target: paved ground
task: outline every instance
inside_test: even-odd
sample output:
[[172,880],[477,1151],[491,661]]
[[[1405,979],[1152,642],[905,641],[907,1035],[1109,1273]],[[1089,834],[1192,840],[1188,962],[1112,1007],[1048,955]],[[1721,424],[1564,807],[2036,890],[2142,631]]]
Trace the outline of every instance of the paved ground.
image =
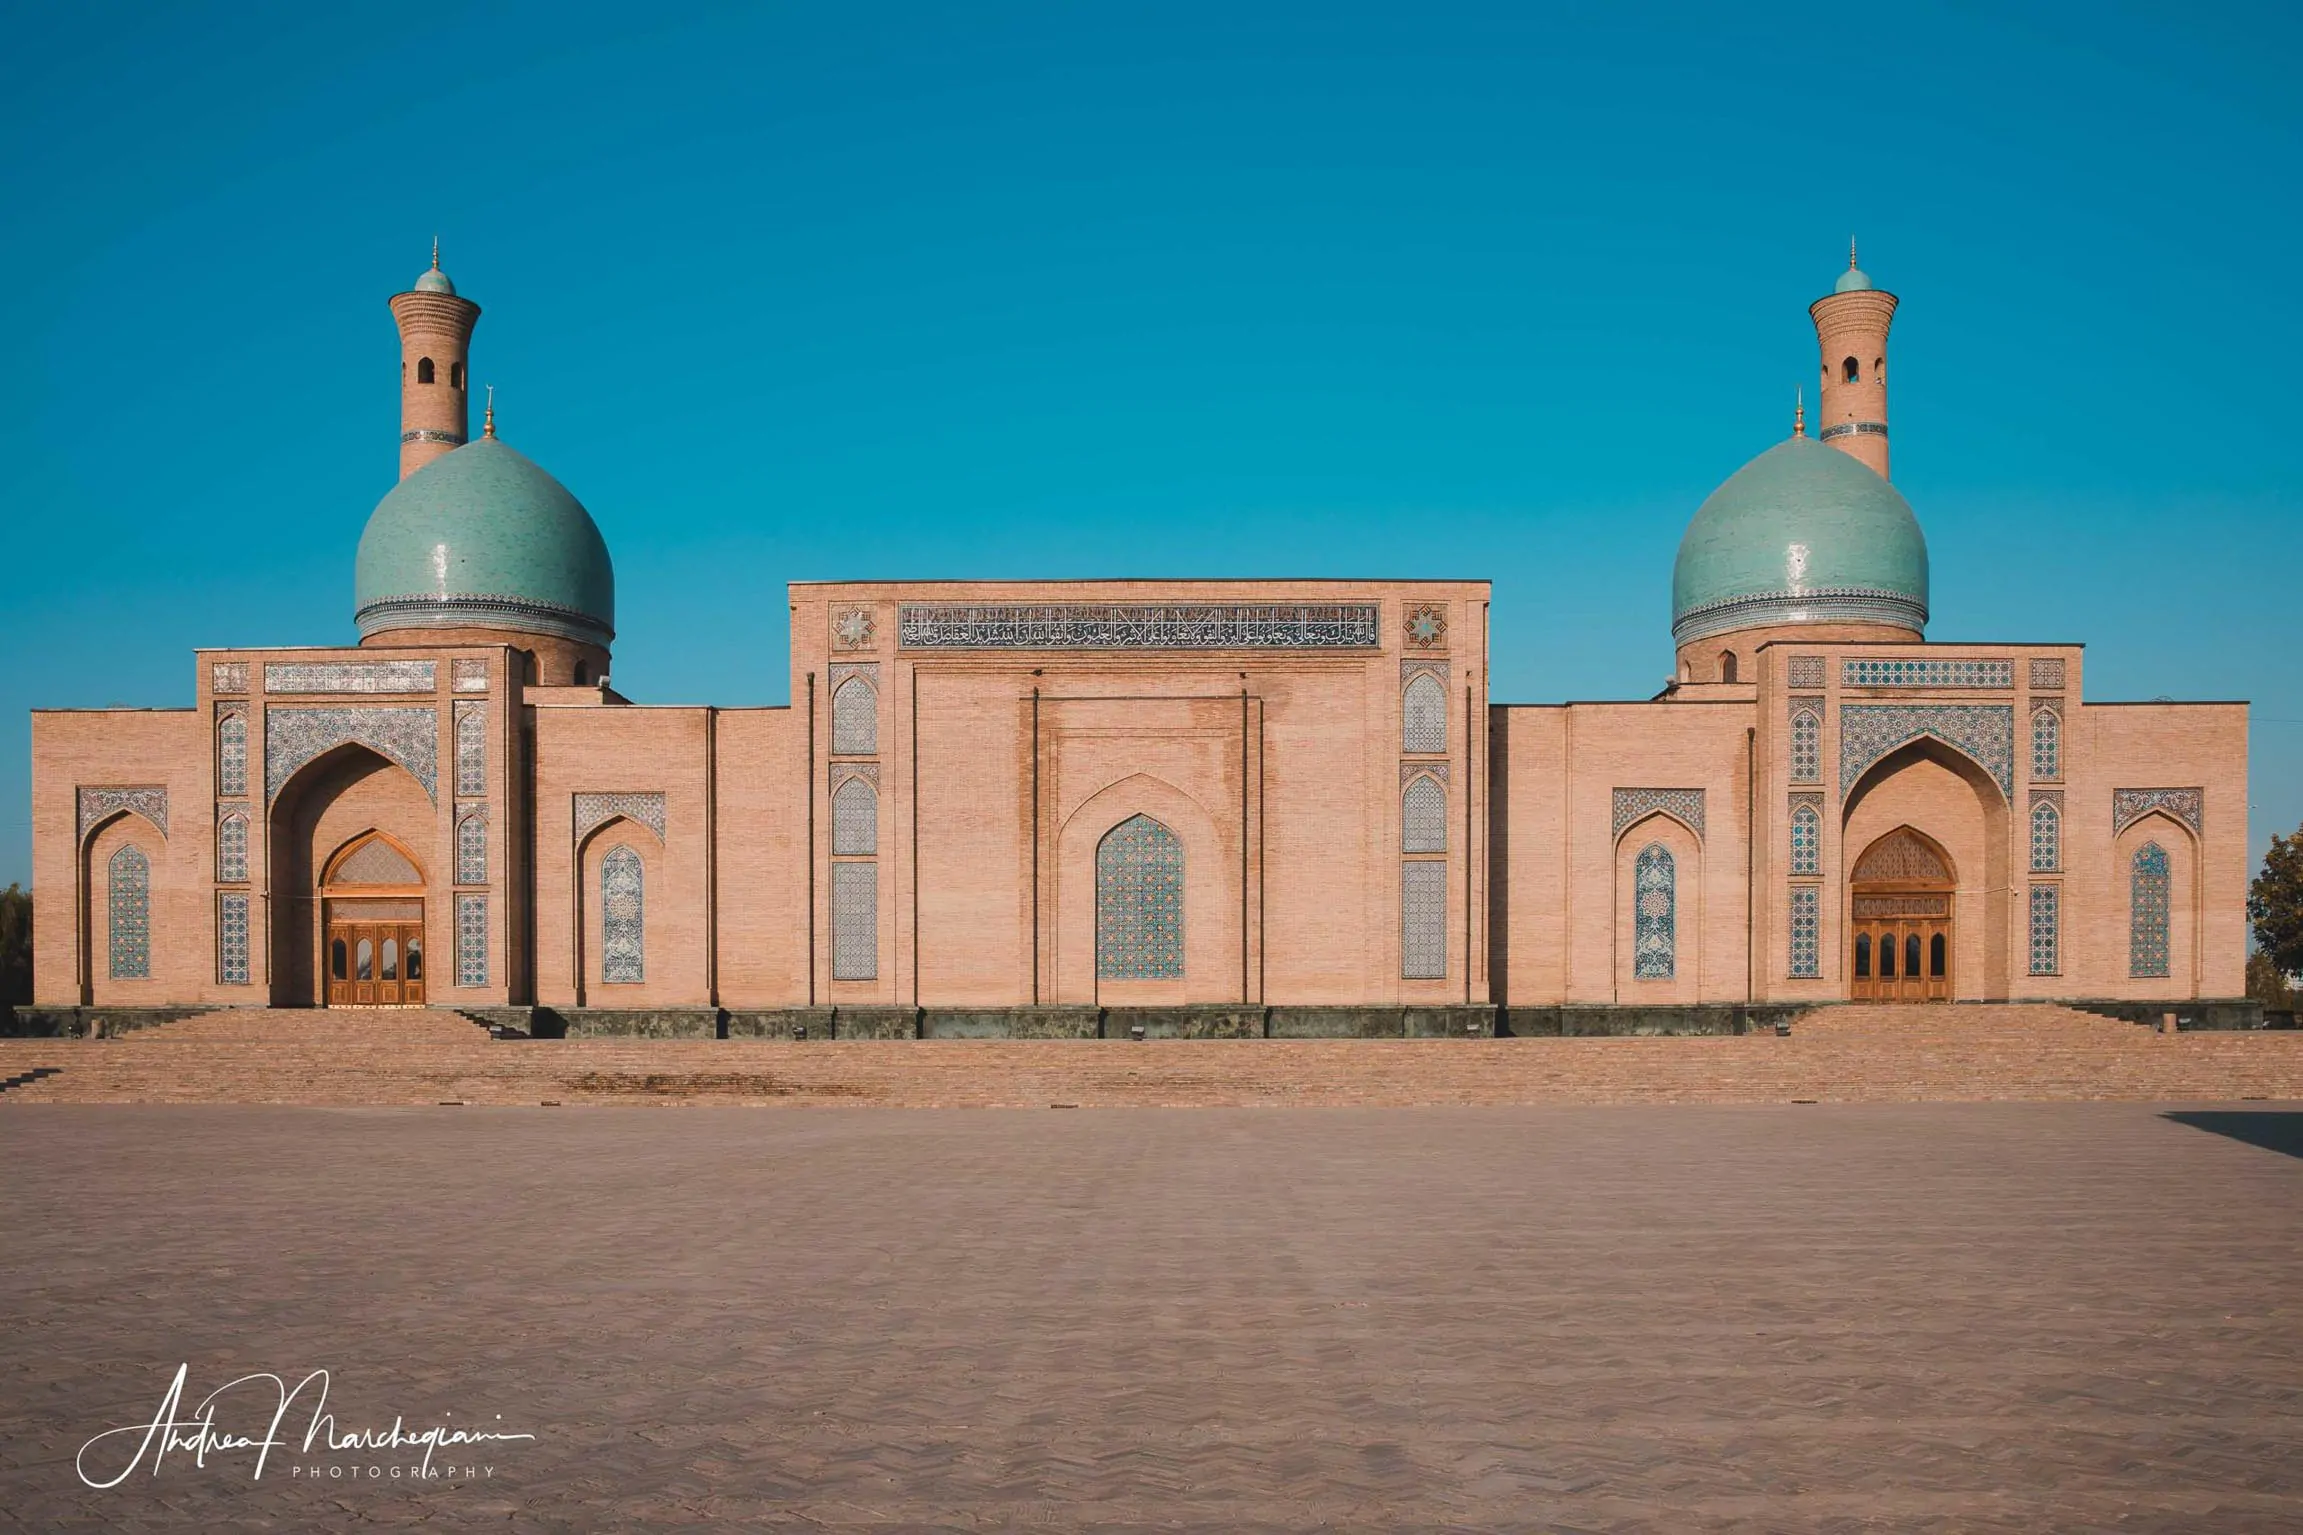
[[[1258,1111],[0,1108],[7,1178],[0,1255],[0,1519],[35,1528],[322,1528],[409,1523],[516,1530],[777,1521],[830,1527],[1619,1530],[2290,1530],[2303,1523],[2303,1111],[2262,1104],[2191,1117],[2129,1104]],[[369,1479],[415,1452],[285,1453],[255,1482],[248,1451],[144,1461],[113,1490],[82,1487],[73,1456],[103,1428],[151,1422],[178,1363],[189,1365],[186,1405],[238,1374],[330,1369],[336,1427],[479,1423],[539,1438],[442,1454],[439,1464],[493,1466],[484,1480]],[[244,1387],[226,1396],[216,1431],[257,1434],[271,1415]],[[104,1480],[131,1462],[138,1435],[99,1442],[86,1469]]]

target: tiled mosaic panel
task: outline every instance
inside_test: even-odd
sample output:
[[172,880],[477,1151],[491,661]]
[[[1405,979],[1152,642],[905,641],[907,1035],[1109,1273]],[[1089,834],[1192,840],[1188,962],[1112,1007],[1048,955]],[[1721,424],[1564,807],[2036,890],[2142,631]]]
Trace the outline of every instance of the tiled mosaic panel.
[[1794,886],[1790,892],[1790,921],[1788,967],[1791,979],[1820,978],[1820,889],[1815,886]]
[[1619,836],[1639,819],[1657,810],[1668,812],[1688,824],[1699,836],[1705,831],[1705,790],[1689,788],[1617,788],[1613,792],[1612,836]]
[[217,977],[220,984],[243,985],[250,982],[250,917],[251,899],[248,894],[234,892],[221,895],[218,904],[217,949]]
[[488,687],[488,669],[486,660],[482,658],[455,658],[451,662],[452,690],[456,692],[485,692]]
[[2029,686],[2036,690],[2060,690],[2066,687],[2065,659],[2058,657],[2036,657],[2029,660]]
[[871,685],[862,678],[850,678],[837,686],[833,694],[831,712],[831,751],[843,755],[870,755],[877,751],[877,697]]
[[2060,779],[2060,716],[2054,709],[2042,708],[2033,711],[2031,718],[2031,777],[2036,780],[2054,781]]
[[849,862],[831,865],[831,959],[833,980],[872,980],[877,976],[878,927],[879,906],[876,862]]
[[904,648],[1051,649],[1113,650],[1374,648],[1380,640],[1380,610],[1376,603],[1283,604],[1094,604],[992,605],[903,604],[899,610],[899,639]]
[[459,701],[454,707],[454,739],[456,791],[459,796],[480,797],[487,793],[486,734],[486,707],[483,703]]
[[1433,853],[1446,851],[1446,791],[1431,776],[1419,776],[1410,783],[1403,796],[1402,851],[1408,853]]
[[484,812],[476,812],[465,814],[458,822],[456,829],[456,882],[460,884],[484,884],[488,882],[487,821]]
[[1793,875],[1817,875],[1820,871],[1821,838],[1822,824],[1820,811],[1812,805],[1800,804],[1792,810],[1790,821],[1790,864]]
[[635,984],[644,981],[644,871],[641,858],[631,847],[617,847],[602,859],[600,879],[602,919],[602,979],[609,984]]
[[423,884],[422,875],[406,855],[379,835],[358,846],[329,872],[329,883],[334,884],[405,886]]
[[229,812],[218,822],[216,852],[216,877],[219,882],[232,883],[245,882],[248,878],[249,823],[246,816],[237,812]]
[[129,811],[144,816],[165,836],[168,828],[168,793],[164,785],[116,785],[109,786],[79,787],[77,794],[77,834],[83,840],[94,826],[118,811]]
[[868,855],[876,853],[877,813],[877,796],[869,783],[860,778],[850,777],[833,793],[831,807],[831,830],[832,852],[837,855]]
[[1821,704],[1802,701],[1796,705],[1790,721],[1790,776],[1793,782],[1809,783],[1821,781]]
[[488,897],[480,894],[465,894],[454,897],[456,945],[456,984],[460,987],[485,987],[489,978],[489,942]]
[[875,618],[870,609],[852,608],[841,611],[832,621],[832,633],[834,648],[845,651],[870,649],[878,631]]
[[1843,704],[1840,713],[1840,789],[1843,796],[1866,771],[1893,750],[1931,736],[1968,755],[1988,771],[2009,799],[2013,798],[2013,708],[2007,705],[1889,704]]
[[2170,975],[2170,865],[2167,853],[2155,842],[2145,844],[2133,857],[2131,868],[2130,975],[2136,978],[2158,978]]
[[1650,844],[1636,858],[1634,875],[1635,930],[1634,937],[1634,974],[1636,979],[1669,979],[1675,974],[1676,902],[1675,860],[1662,844]]
[[2029,973],[2038,976],[2055,975],[2059,970],[2059,886],[2048,883],[2037,883],[2030,886],[2028,919]]
[[1964,659],[1848,659],[1842,661],[1842,682],[1844,686],[1976,689],[2000,689],[2013,687],[2013,662],[2008,660]]
[[212,662],[211,681],[211,692],[218,694],[246,694],[249,690],[249,667],[247,662]]
[[661,841],[666,833],[665,795],[658,792],[583,792],[572,796],[574,838],[579,841],[593,830],[616,816],[624,816],[650,828]]
[[2113,836],[2117,834],[2138,819],[2154,811],[2166,811],[2198,833],[2203,829],[2203,789],[2188,788],[2115,789],[2113,800]]
[[1819,689],[1825,686],[1825,662],[1822,656],[1798,656],[1790,659],[1787,668],[1787,685],[1795,689]]
[[1409,681],[1403,697],[1402,751],[1409,753],[1438,753],[1447,751],[1447,706],[1445,694],[1439,682],[1430,673],[1420,673]]
[[309,663],[265,663],[264,684],[268,694],[414,693],[435,691],[437,682],[437,664],[430,660],[347,660]]
[[1408,979],[1444,979],[1447,972],[1447,864],[1438,861],[1409,862],[1402,865],[1402,977]]
[[2032,872],[2056,872],[2060,865],[2060,813],[2052,802],[2042,801],[2034,804],[2031,812],[2030,835],[2030,868]]
[[1146,815],[1136,815],[1107,833],[1097,850],[1097,974],[1104,979],[1175,979],[1183,976],[1184,856],[1181,842],[1171,830]]
[[1444,607],[1434,604],[1417,604],[1406,609],[1403,615],[1403,639],[1408,646],[1419,649],[1434,649],[1444,644],[1447,631],[1447,619]]
[[245,711],[236,709],[223,715],[218,723],[217,792],[219,797],[236,798],[247,794],[247,765],[248,723]]
[[409,771],[432,798],[437,798],[438,720],[433,709],[427,707],[320,706],[266,709],[265,714],[266,800],[274,799],[294,773],[324,753],[348,742],[364,745]]
[[107,906],[109,973],[112,979],[148,979],[150,975],[150,867],[147,855],[133,844],[122,845],[110,858],[107,871]]

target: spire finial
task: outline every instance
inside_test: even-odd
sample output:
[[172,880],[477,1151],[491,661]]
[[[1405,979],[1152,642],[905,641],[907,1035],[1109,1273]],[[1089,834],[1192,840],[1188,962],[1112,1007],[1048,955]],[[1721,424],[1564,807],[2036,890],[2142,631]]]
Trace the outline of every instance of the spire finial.
[[1851,234],[1849,253],[1849,268],[1852,270],[1857,268],[1857,247],[1856,238]]
[[486,386],[487,397],[484,415],[483,437],[495,438],[493,410],[493,384]]
[[1795,391],[1795,418],[1794,437],[1804,437],[1804,416],[1803,387]]
[[435,235],[432,242],[432,257],[431,266],[434,271],[439,270],[439,237]]

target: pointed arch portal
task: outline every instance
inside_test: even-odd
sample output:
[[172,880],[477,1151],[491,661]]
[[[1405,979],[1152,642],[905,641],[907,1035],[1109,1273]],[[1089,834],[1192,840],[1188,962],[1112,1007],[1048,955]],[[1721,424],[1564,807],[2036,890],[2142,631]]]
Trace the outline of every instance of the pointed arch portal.
[[1956,951],[1954,920],[1955,871],[1947,852],[1932,839],[1905,824],[1872,841],[1857,860],[1850,883],[1850,998],[1859,1001],[1894,1002],[1949,1001],[1952,994],[1952,959]]

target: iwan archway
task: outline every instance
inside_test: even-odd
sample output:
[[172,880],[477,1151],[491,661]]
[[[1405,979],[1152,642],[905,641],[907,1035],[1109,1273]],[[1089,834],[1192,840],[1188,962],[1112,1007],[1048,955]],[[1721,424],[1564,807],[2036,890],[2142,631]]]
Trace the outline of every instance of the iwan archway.
[[329,859],[319,890],[325,914],[325,999],[328,1006],[415,1006],[425,1001],[424,879],[406,848],[383,832],[371,831],[354,838]]
[[1851,881],[1850,936],[1850,997],[1858,1001],[1905,1002],[1949,1001],[1952,995],[1954,957],[1957,951],[1955,921],[1956,872],[1948,853],[1935,841],[1905,824],[1874,840],[1857,860]]

